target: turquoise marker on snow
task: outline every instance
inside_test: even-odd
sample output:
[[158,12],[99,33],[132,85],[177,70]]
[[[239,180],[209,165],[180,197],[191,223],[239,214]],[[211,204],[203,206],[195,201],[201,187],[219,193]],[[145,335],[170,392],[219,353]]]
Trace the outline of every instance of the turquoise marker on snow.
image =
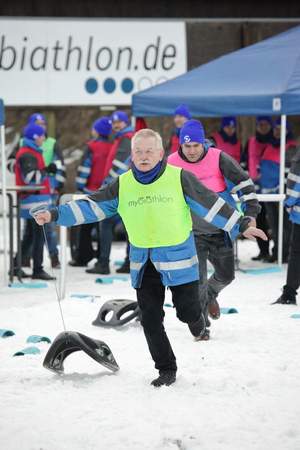
[[224,308],[220,308],[220,312],[223,314],[237,314],[238,312],[239,311],[235,308],[233,307],[229,308],[231,307],[222,307]]
[[129,281],[129,276],[115,275],[113,275],[113,276],[97,278],[95,281],[97,283],[106,284],[110,284],[114,282],[115,281]]
[[50,344],[51,342],[51,341],[47,336],[33,335],[32,335],[27,338],[26,343],[36,343],[45,342]]
[[290,317],[294,319],[300,319],[300,313],[295,313],[290,316]]
[[13,356],[20,356],[31,355],[40,354],[41,352],[38,347],[32,346],[30,347],[28,347],[15,353]]
[[41,282],[25,282],[24,283],[20,282],[14,282],[9,285],[9,287],[14,288],[25,288],[32,289],[32,288],[36,289],[43,288],[47,288],[48,286],[49,285],[45,282]]
[[0,336],[1,338],[5,338],[10,337],[15,335],[14,331],[6,329],[0,329]]

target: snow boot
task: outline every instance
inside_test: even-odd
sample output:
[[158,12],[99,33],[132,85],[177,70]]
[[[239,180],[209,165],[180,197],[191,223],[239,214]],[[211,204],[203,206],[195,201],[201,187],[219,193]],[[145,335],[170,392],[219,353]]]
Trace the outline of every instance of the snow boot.
[[176,371],[172,370],[160,370],[159,373],[159,377],[155,379],[151,382],[151,385],[155,387],[169,386],[174,383],[175,383],[176,379]]
[[271,304],[281,304],[292,305],[296,305],[296,299],[297,291],[290,287],[286,285],[283,288],[283,292],[281,296],[274,302]]

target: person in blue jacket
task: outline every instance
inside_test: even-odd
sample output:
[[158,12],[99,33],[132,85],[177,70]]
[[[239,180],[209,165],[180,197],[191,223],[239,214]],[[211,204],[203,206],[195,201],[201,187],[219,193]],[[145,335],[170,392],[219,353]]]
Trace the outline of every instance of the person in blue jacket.
[[292,164],[287,179],[287,184],[285,205],[289,212],[289,218],[292,223],[292,227],[287,274],[286,283],[283,287],[283,294],[272,304],[296,304],[296,299],[297,291],[300,285],[300,148],[298,148],[297,152],[292,160]]
[[156,387],[170,385],[176,381],[177,366],[175,357],[164,327],[164,310],[165,287],[169,287],[179,320],[187,324],[195,340],[200,340],[205,328],[205,320],[202,313],[199,295],[199,268],[194,236],[192,230],[191,210],[210,223],[224,230],[234,239],[241,233],[246,237],[252,239],[256,237],[266,238],[265,234],[255,227],[249,226],[250,219],[242,216],[226,202],[219,208],[219,196],[205,187],[192,173],[167,164],[160,135],[151,129],[143,129],[136,133],[132,140],[132,168],[121,175],[112,183],[87,197],[47,211],[35,212],[35,219],[40,226],[54,220],[58,225],[69,226],[100,221],[119,213],[125,225],[129,237],[130,247],[130,269],[132,285],[136,289],[142,324],[149,349],[159,375],[151,384]]

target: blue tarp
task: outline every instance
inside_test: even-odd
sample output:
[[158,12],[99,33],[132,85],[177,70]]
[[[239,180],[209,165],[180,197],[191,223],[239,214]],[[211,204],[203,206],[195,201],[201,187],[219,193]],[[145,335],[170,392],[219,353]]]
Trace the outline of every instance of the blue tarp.
[[4,109],[4,104],[2,99],[0,99],[0,126],[3,125],[4,125],[5,118]]
[[300,114],[300,25],[276,36],[218,58],[174,79],[138,93],[133,96],[133,115],[138,116],[149,116],[172,115],[179,103],[187,103],[193,116],[199,116],[210,117],[228,115],[293,115]]

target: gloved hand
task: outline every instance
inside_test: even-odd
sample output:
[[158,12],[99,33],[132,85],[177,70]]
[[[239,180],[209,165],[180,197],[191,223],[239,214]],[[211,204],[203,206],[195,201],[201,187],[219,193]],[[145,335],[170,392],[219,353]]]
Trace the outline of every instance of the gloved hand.
[[49,174],[56,174],[57,170],[57,168],[56,164],[52,162],[53,163],[51,163],[47,166],[45,167],[45,171]]

